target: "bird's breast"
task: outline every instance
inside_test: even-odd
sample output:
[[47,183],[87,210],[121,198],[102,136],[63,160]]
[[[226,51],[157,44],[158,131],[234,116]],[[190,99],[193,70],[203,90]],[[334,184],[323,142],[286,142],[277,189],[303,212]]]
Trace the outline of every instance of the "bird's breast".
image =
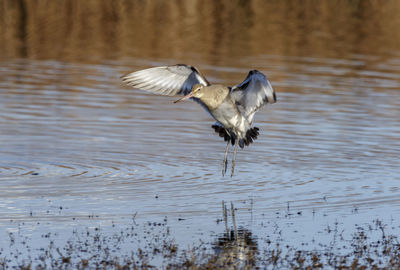
[[210,111],[214,118],[218,121],[226,128],[234,130],[236,132],[241,133],[245,133],[247,128],[248,128],[248,124],[246,120],[241,114],[238,110],[236,106],[233,102],[225,101],[227,102],[222,102],[219,106],[211,110]]

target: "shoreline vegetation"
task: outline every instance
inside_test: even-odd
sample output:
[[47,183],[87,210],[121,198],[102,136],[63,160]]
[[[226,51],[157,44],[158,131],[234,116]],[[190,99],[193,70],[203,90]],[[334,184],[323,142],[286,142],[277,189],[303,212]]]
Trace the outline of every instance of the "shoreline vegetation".
[[[395,0],[379,1],[304,1],[299,5],[292,1],[209,1],[130,1],[122,0],[58,1],[46,0],[38,1],[6,0],[0,2],[0,49],[2,55],[14,58],[53,59],[76,62],[133,57],[178,59],[185,61],[213,63],[218,62],[226,64],[228,60],[250,54],[256,56],[267,53],[271,55],[317,55],[340,58],[348,54],[372,53],[373,55],[386,54],[397,49],[400,39],[398,28],[400,21],[400,2]],[[190,57],[183,52],[191,51]]]
[[[50,233],[41,236],[49,241],[48,246],[35,251],[36,256],[31,254],[33,242],[27,237],[9,233],[9,245],[10,251],[7,256],[4,249],[0,249],[0,270],[7,269],[253,269],[257,268],[266,269],[326,269],[327,267],[335,269],[398,269],[400,265],[400,245],[398,237],[386,233],[386,225],[379,220],[374,220],[369,224],[362,227],[358,226],[351,234],[351,239],[344,239],[343,234],[345,230],[337,224],[329,225],[326,231],[331,238],[329,243],[320,244],[320,249],[303,249],[285,244],[284,239],[280,241],[271,240],[253,235],[250,230],[236,225],[235,208],[232,203],[229,209],[223,201],[222,214],[225,225],[225,232],[215,235],[213,242],[198,241],[190,247],[184,247],[177,244],[170,232],[170,228],[166,218],[162,223],[147,222],[142,229],[135,221],[128,227],[121,228],[118,233],[110,235],[101,231],[100,227],[88,228],[84,231],[73,231],[72,235],[64,245],[58,246],[54,240],[55,236]],[[229,217],[233,220],[228,222]]]

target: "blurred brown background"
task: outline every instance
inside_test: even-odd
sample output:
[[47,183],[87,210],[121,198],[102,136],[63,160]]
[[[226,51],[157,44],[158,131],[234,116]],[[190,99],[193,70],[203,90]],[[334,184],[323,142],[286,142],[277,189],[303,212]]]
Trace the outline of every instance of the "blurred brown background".
[[60,59],[68,61],[95,62],[107,59],[120,59],[124,57],[136,57],[152,59],[171,58],[182,61],[199,59],[210,64],[229,64],[230,59],[236,57],[262,55],[312,56],[340,58],[351,54],[390,55],[399,53],[400,43],[400,1],[395,0],[379,1],[337,0],[328,1],[310,0],[305,1],[217,0],[172,0],[168,1],[94,0],[66,0],[62,1],[46,0],[35,1],[23,0],[0,0],[0,58]]

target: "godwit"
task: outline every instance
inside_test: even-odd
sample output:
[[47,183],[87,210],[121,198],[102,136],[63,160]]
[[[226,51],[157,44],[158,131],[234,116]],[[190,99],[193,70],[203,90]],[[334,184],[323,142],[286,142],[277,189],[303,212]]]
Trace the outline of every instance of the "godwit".
[[225,175],[227,168],[227,159],[230,141],[234,147],[234,152],[232,162],[231,177],[234,173],[238,144],[242,149],[245,145],[247,146],[255,140],[259,134],[259,128],[255,127],[251,127],[254,115],[265,103],[276,103],[276,95],[270,83],[264,74],[256,70],[251,70],[243,82],[237,85],[230,87],[218,84],[211,85],[198,69],[192,66],[181,64],[176,65],[155,67],[134,72],[123,76],[122,79],[126,84],[136,88],[146,90],[157,94],[170,96],[181,95],[185,95],[175,102],[182,101],[190,98],[200,104],[216,121],[211,127],[227,142],[223,163],[222,175]]

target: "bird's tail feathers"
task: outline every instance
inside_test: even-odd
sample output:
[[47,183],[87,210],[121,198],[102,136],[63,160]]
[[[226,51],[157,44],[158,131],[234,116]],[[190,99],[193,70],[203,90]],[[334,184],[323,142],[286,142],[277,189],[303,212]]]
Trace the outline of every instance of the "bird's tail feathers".
[[[246,135],[245,137],[239,140],[239,146],[244,149],[244,146],[249,146],[253,141],[257,139],[257,137],[259,134],[259,129],[258,127],[254,127],[247,130]],[[224,142],[230,140],[232,145],[234,145],[235,144],[236,136],[233,132],[229,131],[228,131],[222,126],[214,124],[212,127],[215,131],[215,132],[219,134],[220,137],[224,138]]]

